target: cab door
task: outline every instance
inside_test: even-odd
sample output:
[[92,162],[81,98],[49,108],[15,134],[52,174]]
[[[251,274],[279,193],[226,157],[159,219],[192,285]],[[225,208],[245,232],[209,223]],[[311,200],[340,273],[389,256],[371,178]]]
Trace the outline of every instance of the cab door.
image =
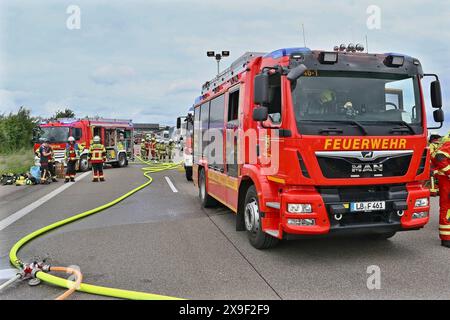
[[240,93],[241,91],[239,86],[230,89],[227,103],[226,124],[226,137],[225,141],[226,165],[226,173],[227,177],[226,181],[227,189],[227,202],[235,208],[237,208],[238,196],[238,178],[239,174],[238,153],[238,131],[240,127],[239,115],[241,110],[240,105],[240,99],[241,101]]

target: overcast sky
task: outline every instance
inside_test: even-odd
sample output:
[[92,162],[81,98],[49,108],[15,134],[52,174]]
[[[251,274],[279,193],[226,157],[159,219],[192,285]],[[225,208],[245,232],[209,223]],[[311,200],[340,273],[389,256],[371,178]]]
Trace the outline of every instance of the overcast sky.
[[[34,115],[49,116],[57,109],[69,107],[80,117],[87,115],[132,119],[136,122],[157,122],[174,125],[176,116],[184,114],[199,94],[202,83],[214,76],[216,69],[215,60],[206,57],[206,50],[231,50],[231,57],[223,61],[223,68],[246,51],[272,51],[279,48],[304,46],[300,24],[305,23],[307,46],[313,49],[332,49],[335,44],[365,42],[364,37],[368,35],[370,52],[400,52],[419,58],[422,62],[425,72],[441,74],[446,111],[450,105],[450,0],[328,1],[324,0],[270,1],[259,0],[243,1],[182,0],[114,1],[109,0],[69,1],[36,1],[0,0],[0,113],[16,111],[21,104],[31,109]],[[80,29],[69,30],[65,24],[69,16],[66,12],[69,5],[77,5],[81,10]],[[367,8],[376,4],[381,10],[381,28],[369,30]]]

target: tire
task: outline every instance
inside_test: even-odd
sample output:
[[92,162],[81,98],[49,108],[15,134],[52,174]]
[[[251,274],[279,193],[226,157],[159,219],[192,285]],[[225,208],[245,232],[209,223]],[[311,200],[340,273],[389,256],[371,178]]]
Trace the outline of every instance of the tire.
[[86,172],[90,170],[90,167],[88,159],[86,155],[85,155],[81,157],[79,161],[79,171],[84,172]]
[[247,233],[249,241],[254,248],[261,250],[272,248],[276,246],[279,242],[278,238],[273,237],[262,231],[261,224],[259,208],[259,203],[257,194],[255,186],[251,186],[247,191],[245,199],[244,208],[244,214],[245,226]]
[[207,193],[206,188],[206,183],[205,170],[201,168],[199,175],[199,196],[203,208],[208,208],[213,207],[217,205],[217,201]]
[[118,167],[120,167],[121,168],[126,166],[127,165],[127,161],[126,156],[124,153],[120,153],[119,156]]
[[193,175],[192,168],[193,167],[185,167],[185,172],[186,178],[188,181],[192,181],[193,180],[192,175]]

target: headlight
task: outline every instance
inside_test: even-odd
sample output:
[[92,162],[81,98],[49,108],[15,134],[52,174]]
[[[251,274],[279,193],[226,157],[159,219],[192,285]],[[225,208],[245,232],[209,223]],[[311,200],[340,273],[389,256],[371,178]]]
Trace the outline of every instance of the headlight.
[[288,204],[288,212],[291,213],[299,213],[297,214],[304,213],[312,213],[312,205],[310,204]]
[[427,198],[420,198],[415,201],[415,207],[418,208],[425,207],[429,206],[429,199]]

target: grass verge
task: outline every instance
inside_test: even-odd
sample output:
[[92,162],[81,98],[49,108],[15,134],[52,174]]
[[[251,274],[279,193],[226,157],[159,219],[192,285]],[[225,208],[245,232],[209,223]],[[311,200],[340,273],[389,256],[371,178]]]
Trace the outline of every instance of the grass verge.
[[0,174],[11,173],[24,173],[29,171],[30,167],[34,165],[34,154],[32,149],[24,149],[18,151],[7,154],[0,154]]

